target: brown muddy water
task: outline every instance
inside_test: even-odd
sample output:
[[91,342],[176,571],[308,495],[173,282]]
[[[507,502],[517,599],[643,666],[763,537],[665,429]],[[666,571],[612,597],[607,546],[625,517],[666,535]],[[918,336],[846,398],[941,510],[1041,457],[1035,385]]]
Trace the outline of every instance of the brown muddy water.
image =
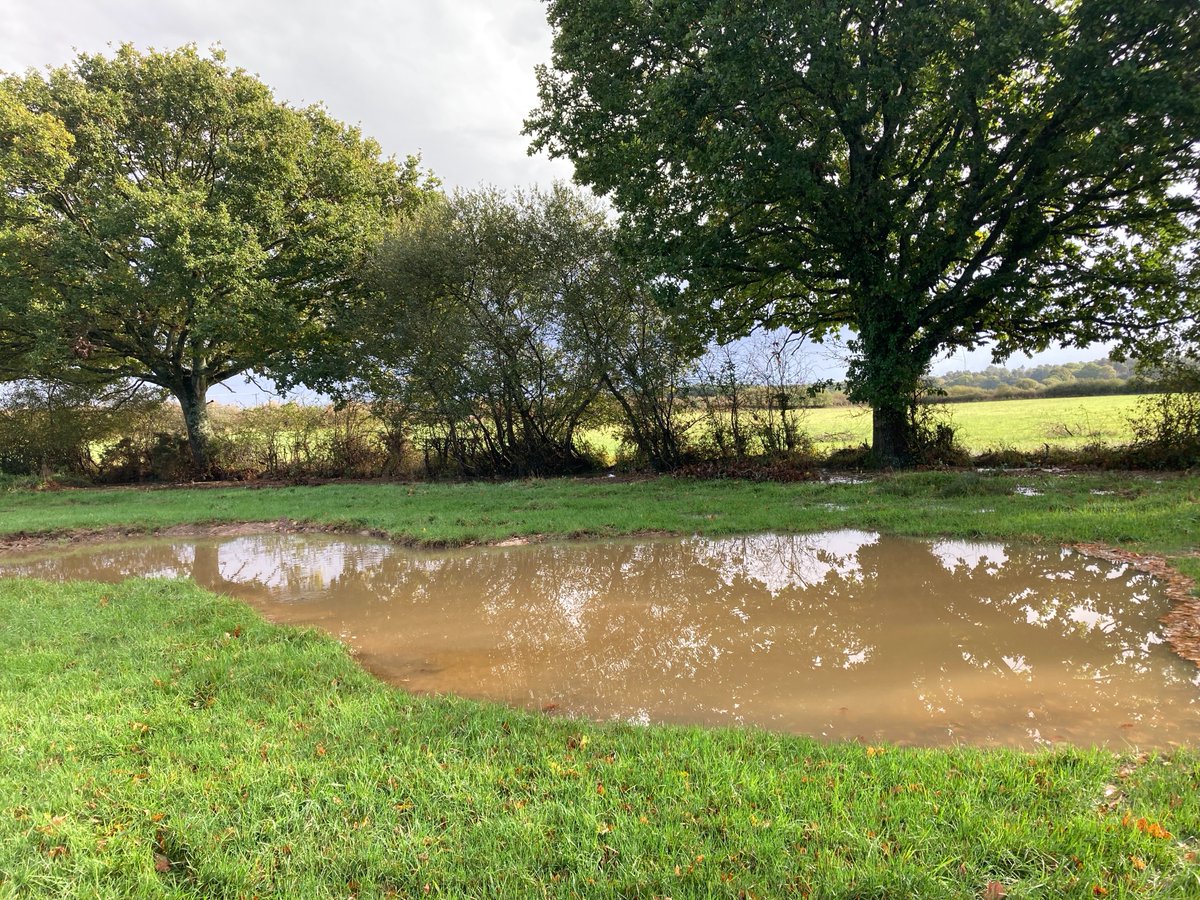
[[415,692],[455,694],[597,719],[757,726],[832,739],[884,740],[917,745],[973,744],[1030,747],[1054,742],[1146,748],[1200,743],[1200,668],[1174,655],[1162,640],[1159,622],[1169,603],[1159,583],[1145,573],[1059,547],[948,540],[931,542],[848,530],[812,535],[762,535],[721,539],[665,538],[422,551],[370,539],[288,534],[226,538],[150,539],[0,559],[0,574],[111,581],[133,576],[192,578],[205,587],[246,600],[272,621],[320,627],[349,644],[371,672]]

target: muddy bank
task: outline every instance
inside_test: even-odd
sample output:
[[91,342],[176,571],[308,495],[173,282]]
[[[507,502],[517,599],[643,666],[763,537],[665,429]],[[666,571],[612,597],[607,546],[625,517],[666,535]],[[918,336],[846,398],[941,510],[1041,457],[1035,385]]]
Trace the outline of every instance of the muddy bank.
[[1165,557],[1143,554],[1099,544],[1079,543],[1074,545],[1080,552],[1114,562],[1122,562],[1161,581],[1172,603],[1168,612],[1161,620],[1165,627],[1163,636],[1177,654],[1200,666],[1200,596],[1195,595],[1196,581],[1172,567]]
[[116,526],[94,529],[80,528],[49,532],[20,532],[0,536],[0,554],[30,552],[58,547],[99,544],[133,538],[166,537],[231,537],[270,534],[340,534],[376,538],[403,546],[436,548],[449,546],[444,543],[397,538],[381,529],[355,528],[351,526],[294,521],[287,518],[278,520],[200,524],[191,523],[155,528]]
[[[136,538],[167,537],[232,537],[271,534],[321,534],[366,537],[387,541],[398,546],[433,550],[480,546],[513,546],[557,540],[583,540],[617,536],[584,531],[513,536],[490,541],[465,541],[431,540],[398,536],[381,529],[364,528],[341,524],[327,524],[285,519],[275,520],[200,524],[192,523],[154,528],[142,528],[131,526],[113,526],[95,529],[81,528],[42,532],[19,532],[0,535],[0,554],[29,552],[68,546],[91,545]],[[657,530],[641,530],[618,535],[632,538],[643,537],[672,536],[672,532]]]

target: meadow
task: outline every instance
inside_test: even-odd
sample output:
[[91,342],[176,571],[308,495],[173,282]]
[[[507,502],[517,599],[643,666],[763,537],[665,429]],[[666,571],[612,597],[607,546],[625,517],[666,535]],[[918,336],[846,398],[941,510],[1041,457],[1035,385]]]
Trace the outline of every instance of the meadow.
[[[1130,421],[1136,414],[1142,395],[1110,395],[1106,396],[1002,400],[938,404],[931,407],[934,414],[954,427],[962,444],[972,452],[1008,449],[1029,452],[1044,448],[1073,450],[1099,443],[1117,445],[1128,443],[1132,436]],[[830,407],[804,411],[803,425],[820,449],[835,449],[870,441],[871,419],[869,410],[858,407]]]
[[[1074,451],[1100,445],[1116,447],[1128,444],[1133,438],[1132,422],[1139,414],[1140,404],[1156,395],[1115,395],[999,400],[932,404],[927,408],[934,422],[944,422],[952,426],[961,445],[972,454],[1009,450],[1027,454],[1043,451]],[[869,407],[846,405],[803,409],[798,412],[799,429],[809,437],[819,454],[870,444],[872,419]],[[611,462],[617,458],[620,443],[615,428],[591,428],[584,431],[582,438]],[[703,442],[712,427],[697,410],[686,433],[689,440]],[[755,413],[747,412],[743,419],[751,421]]]

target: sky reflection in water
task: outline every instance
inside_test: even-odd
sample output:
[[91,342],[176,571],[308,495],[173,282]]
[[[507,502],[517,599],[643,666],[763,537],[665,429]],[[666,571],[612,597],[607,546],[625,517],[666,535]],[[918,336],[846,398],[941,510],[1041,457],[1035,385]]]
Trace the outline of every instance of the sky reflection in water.
[[957,743],[1027,747],[1052,742],[1163,747],[1200,740],[1200,669],[1170,653],[1159,633],[1168,600],[1152,577],[1060,547],[949,540],[930,542],[844,530],[811,535],[760,535],[722,539],[670,538],[417,552],[377,541],[304,535],[276,535],[214,539],[157,539],[0,560],[0,575],[113,580],[131,576],[192,577],[203,586],[247,600],[274,621],[319,626],[352,645],[369,670],[417,692],[447,692],[592,718],[758,726],[834,739],[857,738],[926,745]]

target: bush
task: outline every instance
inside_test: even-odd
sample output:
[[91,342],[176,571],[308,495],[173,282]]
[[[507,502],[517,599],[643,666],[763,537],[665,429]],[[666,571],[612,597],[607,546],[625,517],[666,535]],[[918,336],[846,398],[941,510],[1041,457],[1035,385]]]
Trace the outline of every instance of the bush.
[[119,436],[104,447],[97,467],[96,478],[109,483],[123,483],[149,481],[175,481],[185,479],[191,471],[191,458],[180,412],[177,406],[160,402],[123,417]]
[[103,449],[129,428],[131,423],[159,406],[160,396],[136,385],[66,385],[52,382],[20,381],[5,386],[0,398],[0,473],[46,477],[55,474],[93,477],[101,472]]
[[908,404],[910,447],[913,464],[928,466],[964,466],[972,464],[970,454],[958,439],[957,433],[950,420],[950,414],[946,407],[928,402],[928,398],[942,394],[942,390],[929,384],[922,384]]
[[374,410],[358,403],[348,403],[337,406],[311,406],[290,402],[243,409],[223,408],[213,413],[214,439],[214,457],[218,469],[225,477],[246,478],[372,477],[400,472],[409,442],[403,418],[397,411],[389,409]]
[[1200,365],[1193,361],[1177,361],[1164,368],[1161,384],[1163,393],[1145,398],[1140,402],[1138,412],[1131,421],[1134,439],[1130,447],[1131,462],[1142,466],[1160,468],[1186,468],[1200,464]]

